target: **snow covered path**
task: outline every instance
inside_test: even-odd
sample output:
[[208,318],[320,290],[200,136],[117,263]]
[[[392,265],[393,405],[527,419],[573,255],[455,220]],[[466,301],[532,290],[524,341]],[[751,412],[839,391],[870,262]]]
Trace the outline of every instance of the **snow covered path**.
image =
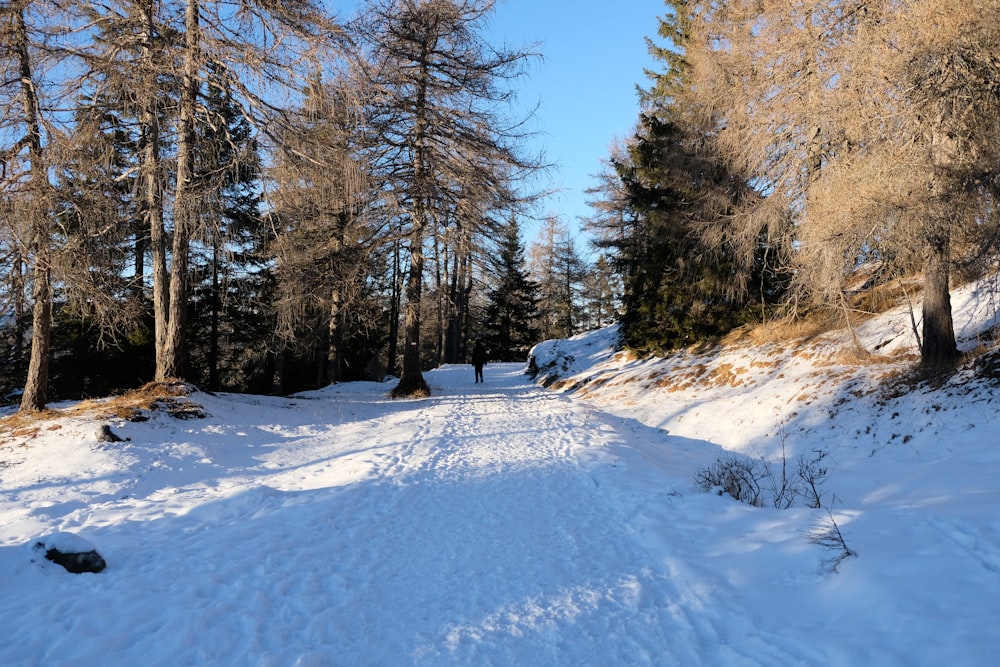
[[[46,528],[80,533],[99,546],[111,565],[102,575],[68,576],[57,568],[25,562],[25,546],[2,548],[5,591],[0,610],[6,629],[0,659],[4,665],[133,664],[139,655],[147,665],[710,664],[717,632],[700,621],[662,561],[634,539],[626,512],[651,498],[614,493],[606,483],[622,472],[613,448],[622,442],[622,422],[529,384],[517,365],[491,365],[484,384],[473,384],[469,367],[448,367],[428,375],[436,394],[430,400],[393,402],[383,399],[384,385],[369,385],[365,396],[350,384],[294,400],[197,395],[212,415],[206,420],[122,425],[116,429],[133,439],[115,448],[77,445],[64,474],[12,465],[4,479],[4,510],[15,502],[30,509],[8,527],[5,543],[25,543]],[[18,472],[46,476],[21,486],[12,482]],[[94,424],[79,424],[81,439]],[[45,489],[59,488],[60,504]]]
[[[65,417],[21,443],[0,442],[0,664],[6,666],[117,665],[179,666],[476,665],[851,665],[974,664],[954,657],[988,655],[998,646],[991,632],[998,606],[987,592],[999,581],[990,523],[962,532],[976,561],[949,546],[934,552],[948,571],[918,570],[895,589],[872,575],[899,567],[866,551],[866,568],[835,576],[820,573],[821,554],[802,539],[815,511],[757,509],[692,489],[693,473],[719,456],[718,446],[669,434],[531,385],[518,365],[489,365],[485,384],[475,384],[468,366],[446,367],[427,374],[435,395],[427,400],[389,401],[386,384],[345,384],[293,398],[195,394],[210,417],[182,422],[160,414],[149,422],[113,424],[129,443],[99,444],[94,418]],[[31,562],[33,538],[55,531],[76,533],[96,544],[110,564],[100,575],[71,575],[47,561]],[[939,587],[921,591],[911,581],[940,576]]]

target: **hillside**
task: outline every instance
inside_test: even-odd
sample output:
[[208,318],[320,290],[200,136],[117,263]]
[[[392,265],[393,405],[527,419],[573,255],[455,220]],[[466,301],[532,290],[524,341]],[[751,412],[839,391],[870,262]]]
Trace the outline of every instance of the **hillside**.
[[[470,366],[448,366],[426,375],[436,394],[426,400],[390,401],[387,383],[346,384],[287,398],[202,393],[185,385],[124,410],[121,401],[62,405],[42,421],[5,421],[0,438],[0,619],[6,629],[0,660],[3,665],[899,665],[987,665],[1000,654],[1000,518],[997,382],[981,354],[936,388],[912,380],[913,349],[908,312],[900,308],[869,320],[856,333],[873,358],[860,358],[845,331],[780,344],[747,335],[718,348],[659,359],[635,359],[615,350],[613,329],[542,344],[535,351],[547,389],[528,381],[520,364],[489,364],[485,384],[474,384]],[[992,290],[984,286],[956,290],[953,303],[964,348],[991,349],[996,316]],[[721,461],[752,472],[771,466],[755,507],[718,494],[721,485],[698,484]],[[67,544],[76,539],[94,545],[108,561],[102,573],[71,575],[32,548],[37,543]],[[789,504],[772,502],[784,461],[785,477],[799,491]],[[800,464],[813,472],[815,494],[795,481]],[[126,440],[100,443],[95,432],[104,424]]]
[[[857,325],[853,335],[842,329],[802,338],[768,341],[766,332],[748,332],[702,352],[688,350],[663,358],[638,359],[615,349],[615,329],[583,335],[568,341],[548,341],[534,350],[543,368],[538,379],[543,384],[606,405],[617,414],[633,416],[646,425],[688,437],[704,439],[726,449],[775,457],[779,430],[786,445],[794,444],[796,432],[807,432],[811,442],[818,429],[837,430],[851,448],[881,448],[897,438],[910,439],[934,426],[935,420],[895,412],[924,402],[941,403],[933,411],[944,410],[949,397],[966,396],[971,403],[993,400],[989,366],[995,346],[1000,307],[992,284],[980,284],[963,287],[954,293],[954,316],[960,349],[970,354],[959,372],[942,386],[920,385],[913,370],[919,358],[908,308],[901,306]],[[862,432],[843,433],[853,413],[864,422]],[[721,414],[732,415],[735,419],[719,419]]]

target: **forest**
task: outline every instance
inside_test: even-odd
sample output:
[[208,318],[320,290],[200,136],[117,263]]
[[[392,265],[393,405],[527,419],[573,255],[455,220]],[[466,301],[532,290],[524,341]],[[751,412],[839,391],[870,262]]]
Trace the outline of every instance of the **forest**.
[[611,321],[584,323],[579,303],[584,270],[565,225],[552,215],[532,252],[534,269],[553,281],[545,288],[528,278],[520,224],[536,199],[524,182],[545,165],[525,150],[523,120],[510,114],[513,85],[535,53],[494,48],[480,38],[494,2],[372,0],[347,22],[332,16],[324,3],[310,0],[63,2],[7,2],[0,11],[3,81],[0,91],[0,251],[4,255],[0,303],[4,313],[2,387],[8,401],[36,411],[55,399],[105,394],[149,382],[182,378],[206,389],[286,393],[338,381],[400,375],[402,395],[426,390],[420,371],[441,363],[463,361],[471,339],[483,338],[497,360],[521,359],[539,339]]
[[[596,215],[589,221],[599,244],[609,249],[624,284],[621,322],[623,342],[643,352],[664,351],[712,339],[738,327],[777,318],[814,318],[849,328],[887,305],[908,302],[921,374],[948,374],[959,359],[950,302],[952,285],[996,273],[1000,171],[1000,61],[993,46],[1000,37],[1000,2],[985,0],[957,3],[938,0],[850,0],[846,1],[724,0],[713,2],[666,0],[656,37],[647,43],[663,68],[652,72],[634,137],[614,147],[594,194]],[[860,359],[876,353],[857,345]]]
[[[748,323],[826,313],[850,324],[889,298],[912,298],[922,368],[945,371],[958,357],[949,299],[950,284],[995,270],[1000,144],[1000,1],[905,1],[665,0],[663,15],[650,17],[648,45],[661,67],[646,73],[634,135],[614,146],[590,194],[593,214],[583,222],[597,259],[584,261],[559,214],[539,213],[535,175],[547,168],[543,156],[532,154],[525,120],[512,112],[518,82],[541,52],[490,44],[484,31],[497,0],[369,0],[346,21],[319,0],[13,0],[0,6],[0,394],[23,411],[37,411],[56,400],[113,393],[153,381],[181,379],[211,390],[284,394],[346,380],[398,377],[393,396],[427,394],[422,372],[443,363],[463,363],[474,340],[483,339],[495,360],[524,360],[533,343],[620,321],[623,345],[655,354],[715,338]],[[526,249],[521,228],[539,217],[541,236]]]

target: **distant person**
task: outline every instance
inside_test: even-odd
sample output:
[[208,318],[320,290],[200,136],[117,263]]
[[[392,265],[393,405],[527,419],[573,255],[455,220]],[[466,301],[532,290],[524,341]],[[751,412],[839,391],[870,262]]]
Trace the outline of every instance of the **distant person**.
[[487,356],[486,351],[483,347],[481,340],[477,340],[474,347],[471,358],[475,371],[475,383],[484,382],[483,375],[483,368],[487,361]]

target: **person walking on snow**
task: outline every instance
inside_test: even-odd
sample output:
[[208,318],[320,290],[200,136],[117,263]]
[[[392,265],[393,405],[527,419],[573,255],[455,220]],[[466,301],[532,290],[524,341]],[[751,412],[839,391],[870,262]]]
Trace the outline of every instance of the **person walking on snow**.
[[485,349],[483,348],[481,340],[477,340],[473,350],[471,359],[475,370],[475,383],[483,382],[483,368],[487,361],[487,355]]

